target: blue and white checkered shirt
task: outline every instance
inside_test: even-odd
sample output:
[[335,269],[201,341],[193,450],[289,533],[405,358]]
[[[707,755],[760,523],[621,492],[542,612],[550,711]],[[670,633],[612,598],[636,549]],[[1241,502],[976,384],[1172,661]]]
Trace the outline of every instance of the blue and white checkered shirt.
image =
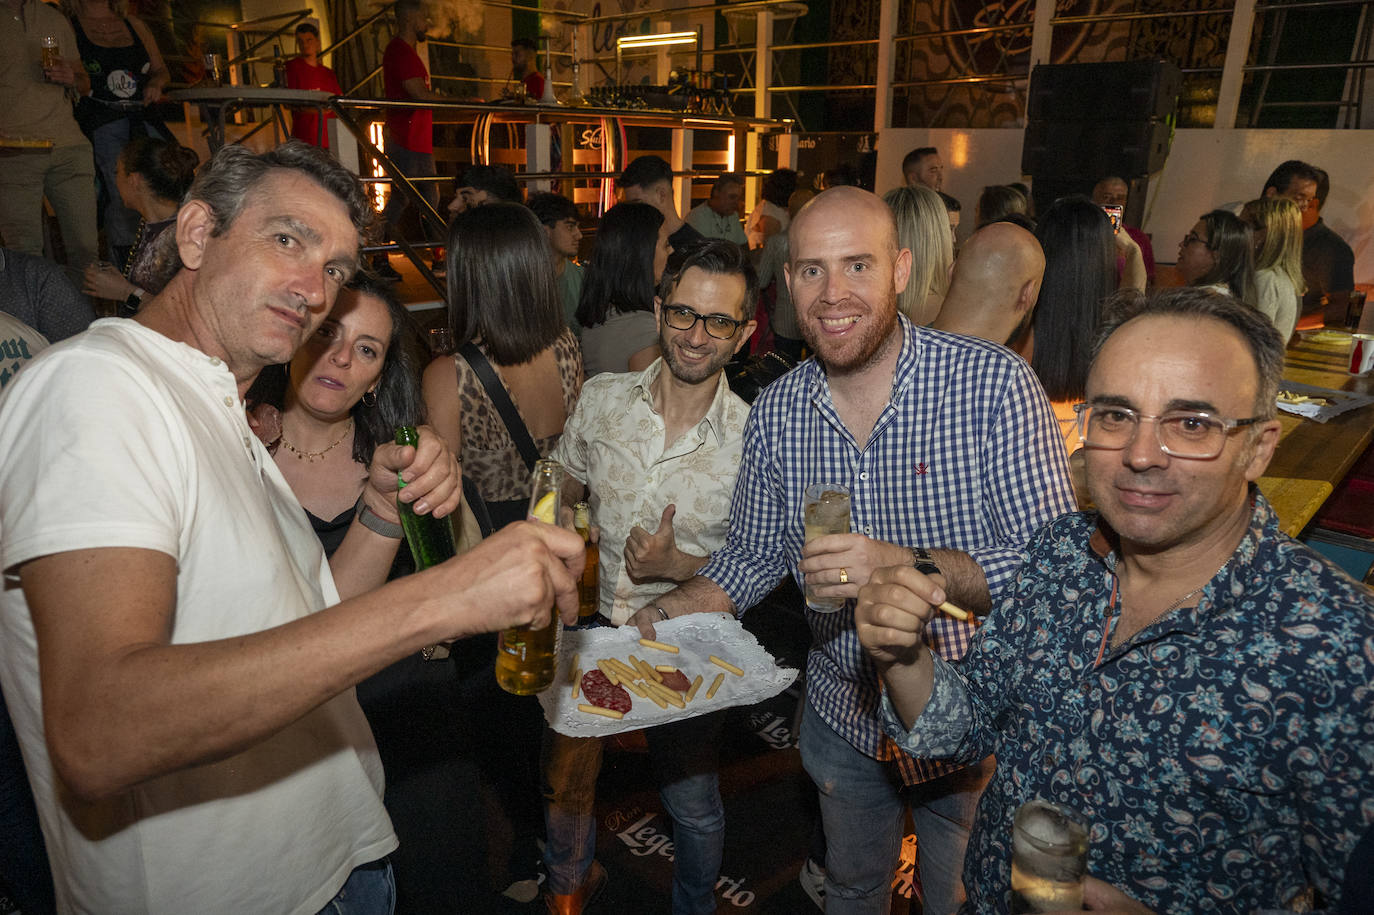
[[[1027,363],[1003,347],[980,339],[914,327],[899,315],[903,336],[890,399],[861,450],[836,413],[825,373],[813,359],[767,387],[752,408],[745,430],[744,456],[733,497],[727,543],[699,573],[719,585],[739,609],[754,606],[789,572],[802,585],[799,567],[804,536],[801,508],[805,486],[817,482],[844,483],[851,491],[851,531],[899,545],[964,550],[982,567],[994,600],[1022,564],[1029,539],[1049,520],[1076,509],[1062,439],[1046,396]],[[880,679],[857,639],[851,601],[837,614],[808,613],[814,637],[807,668],[807,696],[817,713],[858,750],[876,759],[910,760],[884,736],[877,715]],[[940,616],[927,628],[927,641],[943,658],[958,659],[968,648],[972,627]],[[958,767],[919,760],[905,773],[908,783],[930,779]]]

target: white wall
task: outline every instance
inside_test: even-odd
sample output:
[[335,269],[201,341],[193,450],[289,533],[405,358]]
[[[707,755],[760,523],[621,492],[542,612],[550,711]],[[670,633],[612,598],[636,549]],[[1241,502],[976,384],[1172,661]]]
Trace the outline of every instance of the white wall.
[[[1350,243],[1355,253],[1355,281],[1374,284],[1374,196],[1367,192],[1374,184],[1374,130],[1185,129],[1177,131],[1165,168],[1150,183],[1143,228],[1151,234],[1157,261],[1172,263],[1178,243],[1202,213],[1215,207],[1256,198],[1273,167],[1287,159],[1301,159],[1325,168],[1331,176],[1332,191],[1321,212],[1326,223]],[[966,226],[972,223],[972,208],[983,186],[1020,178],[1021,129],[890,129],[879,133],[877,187],[880,192],[902,183],[900,160],[913,147],[936,146],[945,162],[945,190],[963,203]],[[961,237],[968,235],[961,224]]]

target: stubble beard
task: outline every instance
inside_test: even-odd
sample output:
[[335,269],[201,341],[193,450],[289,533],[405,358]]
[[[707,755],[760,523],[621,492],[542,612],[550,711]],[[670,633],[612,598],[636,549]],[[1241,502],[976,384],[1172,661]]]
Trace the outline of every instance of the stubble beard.
[[881,308],[873,311],[858,323],[868,325],[870,329],[862,331],[859,349],[854,355],[842,360],[827,357],[821,343],[825,339],[818,322],[814,325],[806,322],[799,322],[799,328],[807,345],[825,367],[828,374],[841,375],[861,373],[884,355],[898,325],[897,312],[897,296],[895,292],[888,292]]

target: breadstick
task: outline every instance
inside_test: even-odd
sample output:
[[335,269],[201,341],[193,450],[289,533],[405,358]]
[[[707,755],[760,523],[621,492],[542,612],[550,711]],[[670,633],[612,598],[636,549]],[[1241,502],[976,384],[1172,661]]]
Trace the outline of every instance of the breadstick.
[[645,697],[657,704],[659,708],[666,709],[668,704],[667,701],[656,692],[646,688],[644,691]]
[[703,681],[703,677],[699,674],[695,678],[685,696],[686,701],[688,702],[692,701],[701,685]]
[[615,710],[602,708],[597,706],[586,704],[578,704],[578,710],[582,712],[606,717],[614,719],[623,719],[625,713]]
[[730,663],[723,660],[712,654],[709,658],[710,662],[737,676],[743,676],[743,670]]
[[572,676],[572,683],[571,698],[577,699],[580,687],[580,679],[581,673],[580,669],[575,670]]
[[615,669],[607,659],[601,659],[596,662],[598,667],[607,678],[612,685],[619,685],[621,679],[617,674]]
[[681,695],[668,687],[653,681],[646,681],[645,686],[648,691],[651,695],[657,695],[678,708],[685,708],[685,703]]
[[642,677],[642,672],[636,668],[630,666],[616,657],[607,660],[618,674],[621,681],[631,681]]
[[648,681],[661,682],[662,678],[647,662],[637,659],[632,654],[630,658],[637,666],[641,675]]
[[573,656],[569,666],[570,676],[570,681],[575,679],[580,676],[581,671],[579,665],[580,653],[575,653]]
[[665,673],[676,672],[677,668],[672,665],[655,665],[654,669],[659,672]]
[[677,654],[680,650],[677,646],[645,638],[640,638],[639,643],[645,647],[652,648],[671,653]]
[[646,694],[644,690],[639,684],[632,680],[625,680],[619,685],[622,685],[642,698],[646,697]]
[[722,673],[717,675],[711,685],[708,689],[706,695],[707,699],[713,698],[716,692],[723,682],[725,675]]

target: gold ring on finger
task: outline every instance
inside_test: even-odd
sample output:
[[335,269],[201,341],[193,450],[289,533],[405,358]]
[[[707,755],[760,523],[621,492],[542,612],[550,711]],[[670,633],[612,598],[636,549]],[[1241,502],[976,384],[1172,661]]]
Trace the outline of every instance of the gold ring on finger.
[[846,568],[841,568],[839,572],[839,584],[847,584],[849,580]]

